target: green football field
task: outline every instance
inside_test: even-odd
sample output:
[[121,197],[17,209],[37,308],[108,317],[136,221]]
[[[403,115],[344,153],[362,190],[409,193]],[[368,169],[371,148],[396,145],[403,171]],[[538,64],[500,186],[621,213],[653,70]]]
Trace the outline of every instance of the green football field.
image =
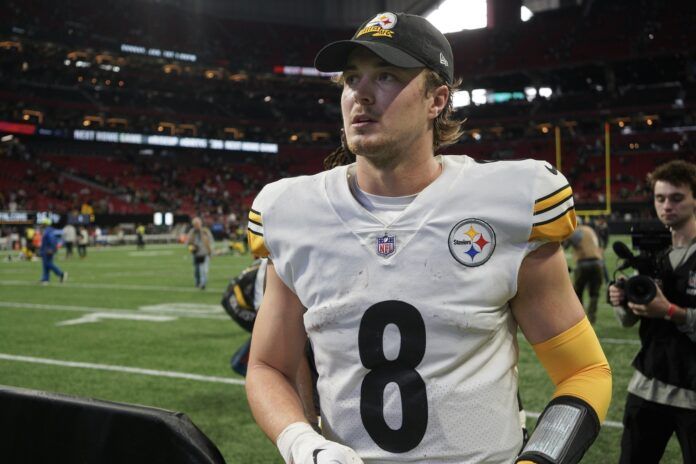
[[[205,292],[194,288],[190,257],[183,246],[157,245],[138,252],[134,247],[90,248],[86,260],[65,260],[62,251],[56,263],[69,273],[69,281],[60,285],[53,275],[50,285],[39,285],[41,262],[5,261],[6,252],[0,254],[0,333],[0,384],[121,402],[152,406],[184,412],[217,445],[229,464],[282,463],[274,447],[257,428],[247,406],[242,379],[229,368],[229,357],[249,336],[224,313],[219,303],[222,292],[228,281],[250,262],[249,256],[220,255],[211,260],[210,281]],[[626,387],[632,373],[630,363],[638,348],[637,329],[621,329],[607,304],[602,300],[596,330],[614,373],[613,399],[606,422],[597,440],[582,462],[613,463],[618,461],[621,426]],[[535,418],[550,398],[553,386],[525,340],[520,336],[520,388],[524,404],[529,413],[528,424],[532,429]],[[674,436],[662,463],[683,462]],[[609,248],[607,258],[610,271],[615,268],[615,257]]]

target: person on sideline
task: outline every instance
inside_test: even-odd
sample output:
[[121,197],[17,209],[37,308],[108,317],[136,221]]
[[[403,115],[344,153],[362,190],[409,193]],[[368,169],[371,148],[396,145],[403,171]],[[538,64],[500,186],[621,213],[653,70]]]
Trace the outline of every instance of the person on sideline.
[[600,288],[603,282],[604,272],[603,250],[600,246],[597,235],[592,227],[583,224],[578,226],[568,239],[564,242],[564,246],[572,246],[574,265],[574,280],[573,285],[579,300],[582,304],[585,290],[587,287],[589,295],[589,302],[585,309],[589,322],[594,324],[596,320]]
[[[560,242],[570,236],[576,225],[572,191],[565,177],[548,163],[535,161],[479,163],[466,156],[435,156],[439,149],[455,142],[462,132],[460,121],[452,119],[452,97],[455,87],[452,50],[446,38],[423,17],[385,11],[362,23],[352,39],[329,44],[316,56],[315,65],[321,71],[341,73],[344,154],[355,154],[355,162],[314,175],[269,183],[256,197],[249,215],[249,246],[255,256],[269,257],[264,298],[255,321],[246,384],[249,405],[259,426],[277,446],[285,462],[298,464],[532,462],[576,463],[595,439],[611,398],[611,373],[603,351],[572,286]],[[517,326],[523,331],[557,388],[524,449],[517,397]],[[296,383],[308,336],[315,354],[322,428],[317,432],[306,416]]]
[[67,272],[61,270],[54,262],[54,258],[58,250],[59,240],[55,230],[52,226],[52,221],[46,218],[42,224],[42,236],[40,249],[40,253],[42,260],[42,276],[40,282],[46,284],[49,282],[51,272],[55,273],[63,284],[68,278]]
[[213,250],[213,243],[214,239],[210,230],[202,225],[202,221],[200,217],[194,217],[192,221],[192,227],[188,235],[187,243],[193,260],[194,276],[195,286],[201,290],[205,290],[208,280],[209,263]]
[[635,372],[629,383],[624,416],[620,463],[659,463],[670,438],[675,433],[680,445],[684,463],[696,463],[696,217],[694,213],[696,206],[696,165],[680,160],[661,165],[648,176],[653,191],[654,205],[659,220],[671,230],[672,246],[660,254],[658,268],[660,278],[655,297],[648,304],[638,304],[630,301],[623,289],[615,285],[609,285],[609,295],[615,314],[625,328],[640,323],[639,332],[641,347],[633,362]]

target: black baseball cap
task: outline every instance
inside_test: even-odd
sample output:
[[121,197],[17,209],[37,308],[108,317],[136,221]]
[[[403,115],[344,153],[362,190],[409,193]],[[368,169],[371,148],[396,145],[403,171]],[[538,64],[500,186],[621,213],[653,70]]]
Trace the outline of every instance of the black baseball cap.
[[383,12],[378,14],[361,25],[351,39],[333,42],[322,48],[315,58],[315,67],[321,72],[336,72],[343,71],[349,55],[356,47],[361,46],[366,48],[394,66],[406,68],[426,67],[435,71],[449,84],[453,84],[453,57],[451,47],[445,36],[423,17],[404,13]]

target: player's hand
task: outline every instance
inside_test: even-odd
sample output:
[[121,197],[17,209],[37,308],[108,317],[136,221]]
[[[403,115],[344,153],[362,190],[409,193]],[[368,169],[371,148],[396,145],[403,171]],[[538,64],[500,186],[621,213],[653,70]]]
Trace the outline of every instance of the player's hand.
[[[613,284],[610,284],[608,290],[608,294],[610,302],[612,306],[621,306],[621,302],[625,300],[625,294],[624,290],[620,288]],[[617,279],[617,281],[624,281],[627,279],[622,276]]]
[[338,443],[327,440],[313,429],[308,423],[299,422],[288,425],[277,438],[277,445],[280,452],[287,464],[363,464],[362,459],[351,449]]
[[352,449],[334,442],[327,441],[327,445],[317,450],[313,454],[313,459],[312,464],[363,464],[363,462],[359,456]]

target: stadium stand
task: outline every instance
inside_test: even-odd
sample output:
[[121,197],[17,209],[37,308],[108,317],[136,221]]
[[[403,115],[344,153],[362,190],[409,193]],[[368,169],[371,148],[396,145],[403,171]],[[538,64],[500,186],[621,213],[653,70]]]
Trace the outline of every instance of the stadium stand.
[[[340,113],[337,90],[327,77],[282,74],[283,65],[311,68],[316,44],[347,35],[344,29],[240,21],[202,12],[192,14],[173,3],[110,0],[98,7],[85,0],[70,0],[55,11],[47,0],[26,4],[12,1],[1,20],[0,77],[6,83],[0,91],[0,122],[35,126],[35,135],[21,138],[23,155],[3,145],[5,170],[0,176],[0,207],[72,210],[87,201],[100,213],[148,214],[164,208],[186,214],[220,215],[243,212],[261,185],[282,175],[312,173],[321,169],[321,158],[338,144]],[[687,32],[696,19],[696,8],[689,2],[624,1],[590,2],[541,13],[507,28],[465,31],[451,35],[457,68],[464,79],[463,90],[488,89],[488,104],[473,104],[457,110],[469,132],[448,151],[489,159],[537,157],[555,163],[558,142],[563,167],[573,184],[579,205],[596,210],[606,201],[604,178],[604,124],[611,124],[612,209],[620,212],[645,199],[644,175],[659,162],[693,153],[696,112],[696,39]],[[233,140],[279,144],[278,154],[218,153],[203,148],[141,147],[118,144],[69,141],[79,129],[141,134]],[[551,88],[551,96],[531,98],[523,89]],[[554,138],[554,128],[559,127],[560,143]]]

